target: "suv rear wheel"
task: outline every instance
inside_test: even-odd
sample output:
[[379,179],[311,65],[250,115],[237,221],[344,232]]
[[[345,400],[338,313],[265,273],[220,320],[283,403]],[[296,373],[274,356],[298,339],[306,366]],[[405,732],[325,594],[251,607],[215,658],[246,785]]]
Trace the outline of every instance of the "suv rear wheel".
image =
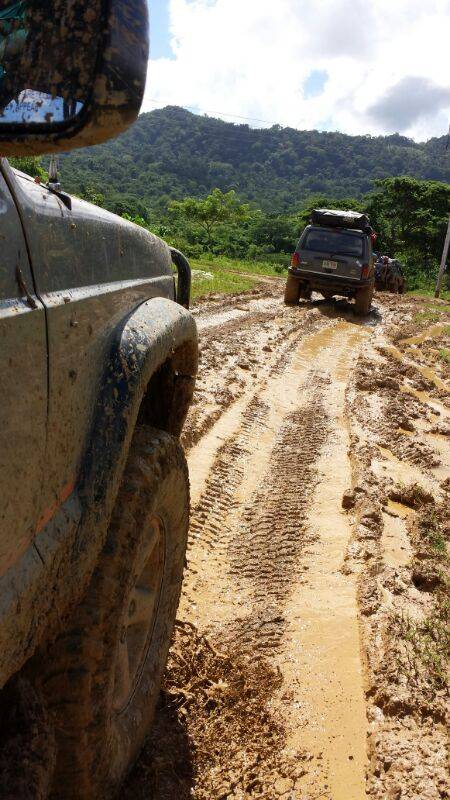
[[285,304],[290,305],[294,305],[298,304],[300,296],[300,285],[299,280],[292,275],[288,274],[288,276],[285,288],[284,299]]
[[47,660],[42,685],[56,719],[58,753],[52,797],[89,800],[112,795],[138,754],[153,717],[179,599],[186,549],[189,509],[189,489],[187,468],[183,452],[177,440],[168,434],[143,425],[136,430],[104,547],[84,599],[73,615],[71,623],[52,648]]
[[355,301],[355,313],[359,315],[366,315],[370,312],[371,304],[373,296],[373,286],[372,285],[360,289],[356,292]]

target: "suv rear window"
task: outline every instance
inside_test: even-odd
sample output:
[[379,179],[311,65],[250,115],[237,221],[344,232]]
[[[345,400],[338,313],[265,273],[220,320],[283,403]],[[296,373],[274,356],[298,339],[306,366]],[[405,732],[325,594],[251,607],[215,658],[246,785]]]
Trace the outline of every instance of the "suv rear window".
[[335,255],[347,255],[355,257],[363,257],[363,236],[353,235],[340,230],[332,231],[324,229],[310,229],[301,245],[301,249],[323,252]]

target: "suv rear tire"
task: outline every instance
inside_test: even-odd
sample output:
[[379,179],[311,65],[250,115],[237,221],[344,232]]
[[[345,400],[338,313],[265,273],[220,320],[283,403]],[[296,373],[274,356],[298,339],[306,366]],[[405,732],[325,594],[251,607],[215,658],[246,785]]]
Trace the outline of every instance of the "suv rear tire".
[[52,647],[48,657],[42,686],[56,720],[58,754],[52,796],[59,800],[105,798],[114,793],[138,754],[153,717],[180,595],[187,539],[189,510],[189,482],[184,454],[177,440],[168,434],[142,425],[134,434],[126,467],[109,527],[107,539],[83,601],[74,612],[71,623]]
[[300,295],[300,285],[299,280],[292,275],[288,274],[288,276],[285,288],[284,299],[284,303],[288,305],[297,305],[299,301]]
[[370,312],[371,304],[373,296],[373,285],[357,290],[355,298],[355,313],[358,315],[366,315]]

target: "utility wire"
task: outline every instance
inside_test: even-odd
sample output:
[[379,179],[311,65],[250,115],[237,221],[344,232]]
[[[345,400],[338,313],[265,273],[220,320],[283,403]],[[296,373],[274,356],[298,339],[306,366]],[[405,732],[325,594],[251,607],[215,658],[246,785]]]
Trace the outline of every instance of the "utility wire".
[[[215,114],[232,117],[238,119],[249,121],[258,122],[266,124],[275,125],[279,125],[281,124],[276,122],[257,118],[249,117],[230,113],[223,111],[200,109],[201,112],[207,114]],[[179,105],[184,108],[188,110],[194,111],[198,111],[199,107],[194,106],[190,106],[182,104],[177,104],[171,103],[171,105]],[[148,98],[149,101],[155,104],[160,105],[162,101],[157,100],[153,98]]]

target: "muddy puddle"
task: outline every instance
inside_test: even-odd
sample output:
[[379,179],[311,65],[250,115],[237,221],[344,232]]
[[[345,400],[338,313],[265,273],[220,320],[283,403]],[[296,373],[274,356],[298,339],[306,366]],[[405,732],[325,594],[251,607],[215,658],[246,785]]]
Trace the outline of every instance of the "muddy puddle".
[[438,323],[427,328],[419,334],[412,336],[407,337],[399,340],[399,344],[407,346],[415,345],[419,345],[426,341],[427,339],[431,339],[442,334],[446,327],[446,323]]

